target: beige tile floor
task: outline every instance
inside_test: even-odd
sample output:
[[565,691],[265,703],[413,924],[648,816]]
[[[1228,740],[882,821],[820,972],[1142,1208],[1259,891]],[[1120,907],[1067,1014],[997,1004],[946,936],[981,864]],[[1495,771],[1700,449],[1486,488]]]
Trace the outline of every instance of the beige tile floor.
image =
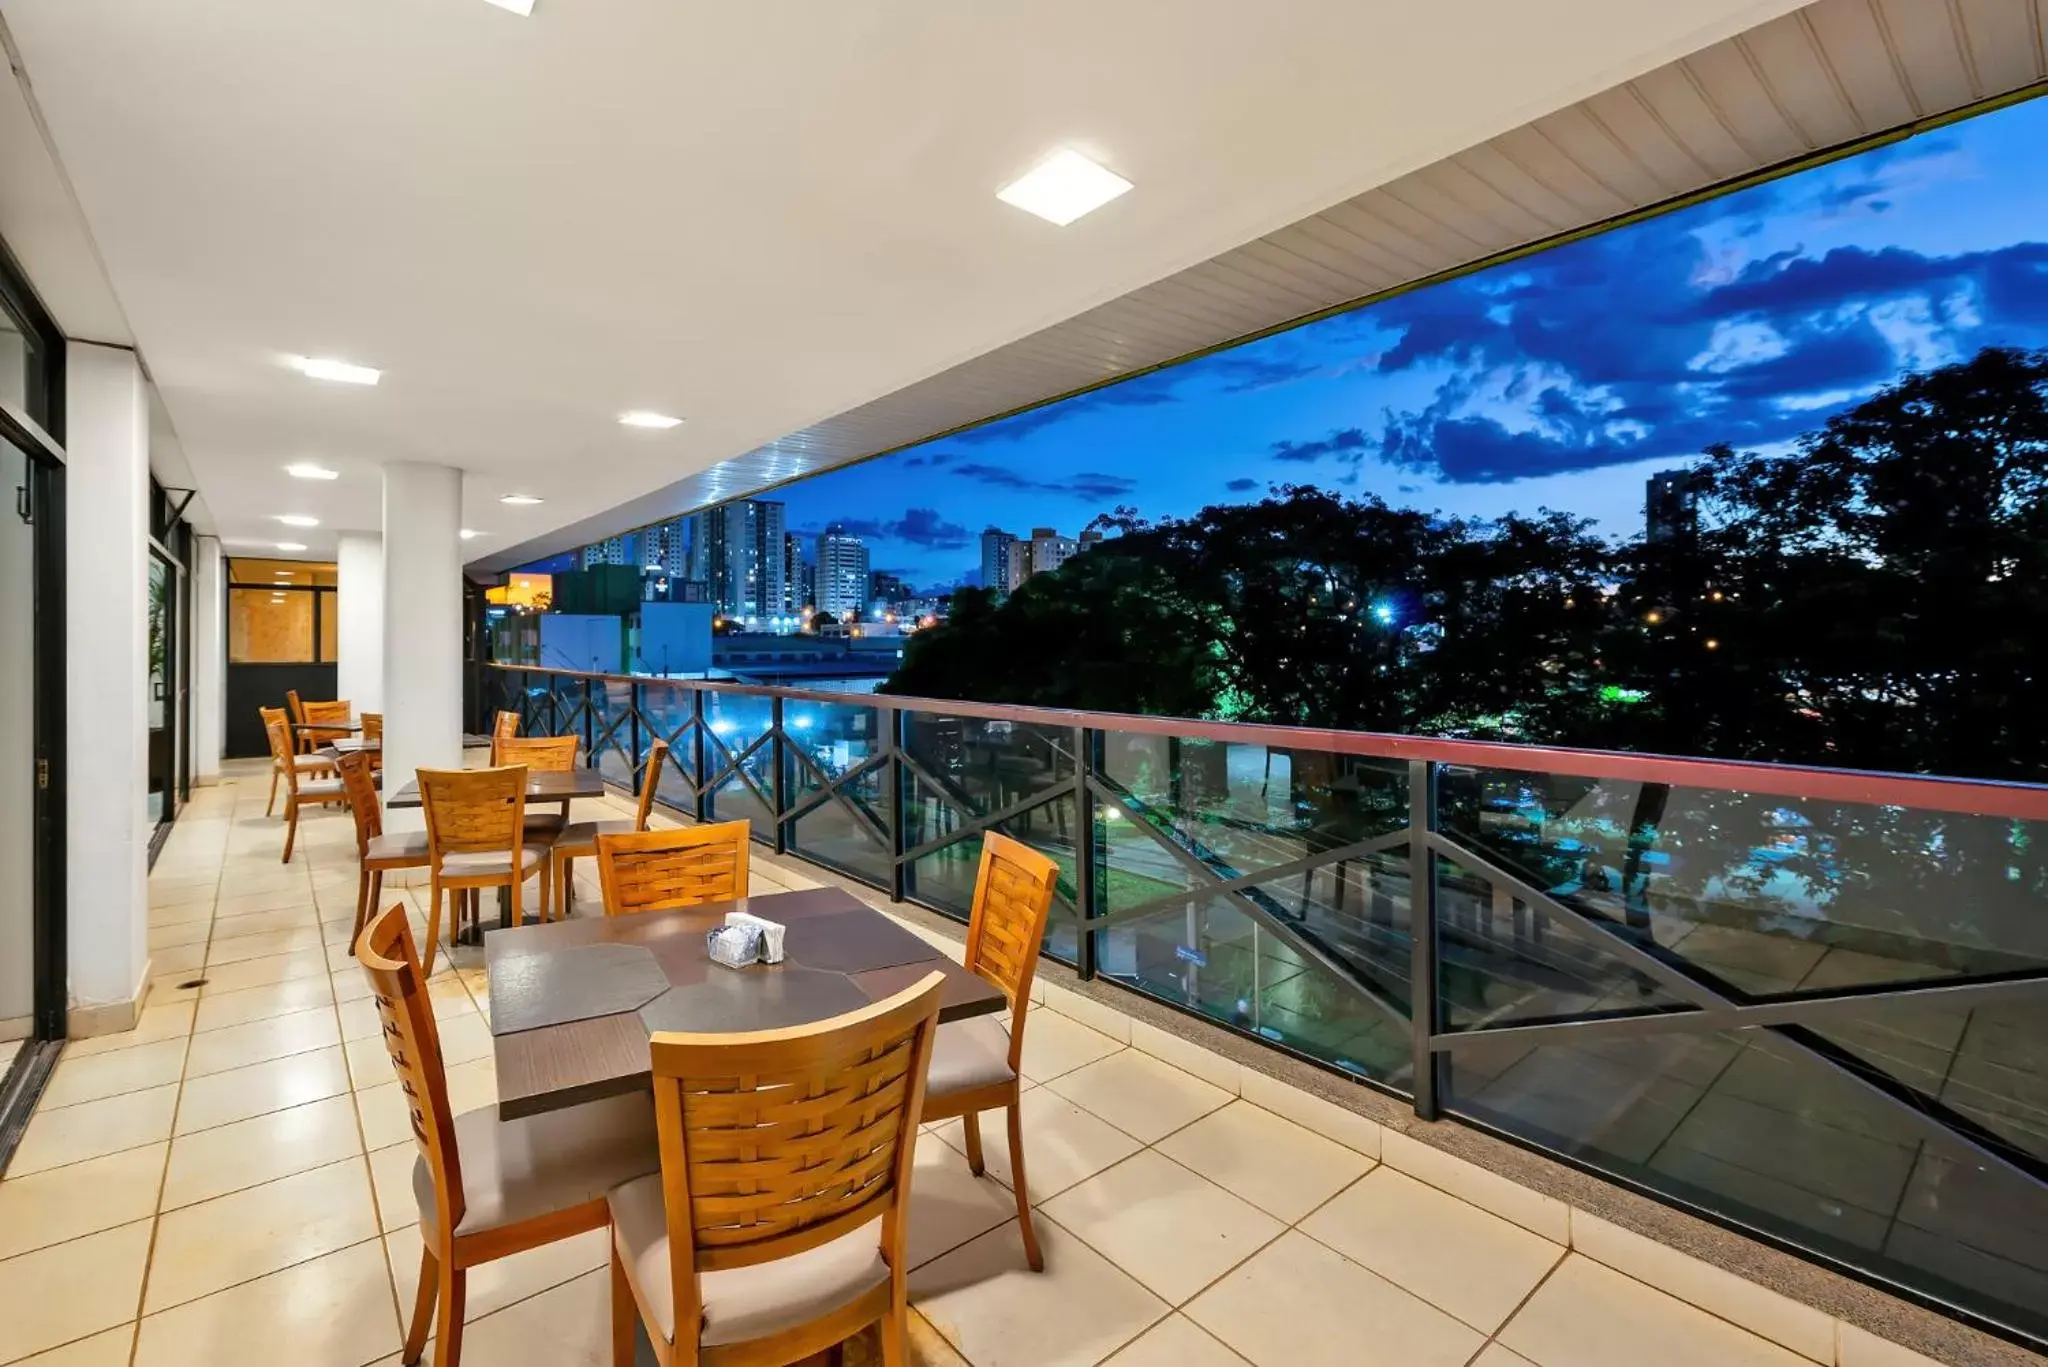
[[[70,1046],[0,1188],[0,1362],[62,1367],[224,1367],[289,1360],[302,1367],[381,1367],[394,1360],[418,1255],[405,1115],[377,1045],[364,982],[344,951],[356,887],[348,823],[338,815],[309,816],[294,864],[279,865],[280,826],[263,816],[264,782],[244,769],[190,804],[150,880],[155,985],[136,1030]],[[969,1175],[958,1121],[931,1127],[919,1140],[910,1238],[917,1361],[948,1367],[1434,1366],[1789,1367],[1807,1360],[1375,1160],[1260,1108],[1184,1071],[1049,1009],[1037,1011],[1025,1055],[1028,1176],[1048,1268],[1036,1276],[1023,1267],[999,1124],[988,1124],[989,1174]],[[599,1364],[606,1350],[605,1243],[599,1232],[493,1265],[472,1277],[466,1359],[475,1364]],[[455,1106],[488,1105],[495,1092],[481,955],[465,949],[447,961],[432,983]],[[756,889],[809,885],[797,865],[762,858]]]

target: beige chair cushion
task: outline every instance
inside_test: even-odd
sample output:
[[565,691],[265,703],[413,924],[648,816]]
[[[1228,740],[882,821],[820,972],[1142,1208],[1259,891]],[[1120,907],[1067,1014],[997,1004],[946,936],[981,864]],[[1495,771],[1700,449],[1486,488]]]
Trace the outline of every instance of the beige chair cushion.
[[595,840],[601,834],[630,834],[637,830],[635,823],[629,819],[591,822],[576,822],[564,828],[554,841],[554,848],[559,852],[595,855]]
[[[464,1236],[519,1223],[601,1199],[610,1188],[659,1169],[658,1140],[651,1093],[640,1092],[501,1122],[493,1105],[454,1116],[457,1159],[466,1205],[454,1234]],[[431,1235],[435,1217],[434,1186],[431,1170],[422,1154],[413,1167],[413,1189],[423,1225]]]
[[[509,876],[512,871],[511,852],[507,850],[448,854],[443,857],[440,872],[445,876],[464,877]],[[521,865],[523,870],[530,871],[542,864],[547,853],[546,845],[522,844]]]
[[296,755],[293,759],[294,765],[300,772],[330,770],[334,769],[334,762],[331,758],[315,754]]
[[370,838],[365,857],[371,861],[411,861],[423,864],[428,861],[430,852],[427,834],[423,831],[384,834]]
[[[702,1309],[701,1345],[714,1346],[746,1342],[814,1321],[888,1281],[889,1270],[880,1253],[881,1222],[878,1218],[839,1238],[799,1254],[757,1265],[700,1274],[698,1285]],[[668,1230],[661,1178],[658,1172],[620,1187],[609,1194],[616,1244],[658,1332],[669,1343],[676,1341]]]
[[934,1098],[1016,1080],[1008,1059],[1010,1037],[994,1015],[983,1015],[940,1025],[935,1037],[927,1082],[927,1097]]
[[341,797],[344,792],[343,786],[339,780],[301,781],[296,784],[296,794],[301,801],[322,800],[332,797]]

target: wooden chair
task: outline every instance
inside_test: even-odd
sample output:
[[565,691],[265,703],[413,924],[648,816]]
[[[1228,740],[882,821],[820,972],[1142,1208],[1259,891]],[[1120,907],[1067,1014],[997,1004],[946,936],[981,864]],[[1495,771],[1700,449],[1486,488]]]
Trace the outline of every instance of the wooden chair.
[[[307,702],[302,703],[305,722],[310,726],[323,722],[346,723],[353,719],[353,704],[347,700]],[[320,748],[349,737],[350,732],[343,728],[332,730],[317,730],[301,733],[310,750],[317,752]]]
[[939,1029],[922,1118],[925,1123],[957,1117],[962,1119],[970,1170],[978,1176],[984,1171],[978,1116],[982,1110],[1006,1109],[1012,1182],[1027,1261],[1034,1272],[1043,1270],[1043,1259],[1033,1226],[1026,1181],[1019,1105],[1022,1054],[1030,990],[1055,889],[1058,867],[1053,860],[1008,836],[985,832],[966,945],[965,966],[1002,990],[1008,999],[1010,1024],[1007,1035],[995,1015],[987,1015],[950,1023]]
[[352,937],[360,936],[381,895],[383,874],[387,871],[427,867],[430,862],[430,846],[425,831],[403,832],[387,835],[382,832],[381,811],[374,776],[374,758],[369,752],[359,751],[341,756],[335,764],[355,823],[359,863],[358,901]]
[[[525,823],[526,767],[519,765],[475,770],[417,770],[417,777],[426,819],[429,848],[430,890],[429,933],[424,966],[430,975],[439,938],[444,893],[475,894],[486,888],[507,888],[512,926],[522,923],[522,889],[527,879],[540,875],[540,907],[543,918],[548,908],[547,841],[530,836]],[[465,895],[463,903],[475,909],[477,898]],[[451,927],[459,920],[451,914]]]
[[286,798],[285,814],[286,832],[281,861],[289,864],[295,841],[301,803],[324,805],[346,802],[346,796],[338,778],[305,779],[296,761],[302,757],[293,755],[285,722],[268,722],[266,728],[272,755],[274,773],[281,772],[285,780]]
[[688,907],[747,898],[750,824],[742,820],[676,829],[624,834],[600,834],[595,839],[605,911],[608,916]]
[[455,1367],[463,1333],[467,1269],[608,1224],[607,1190],[659,1170],[659,1151],[650,1096],[636,1092],[511,1121],[500,1121],[495,1105],[451,1115],[436,1023],[404,908],[397,904],[378,915],[355,942],[354,951],[370,980],[386,1047],[409,1108],[418,1155],[411,1174],[423,1245],[418,1292],[401,1359],[409,1365],[419,1362],[429,1328],[438,1313],[437,1367]]
[[554,883],[554,908],[558,916],[567,917],[572,910],[573,888],[573,861],[577,858],[595,858],[597,853],[597,838],[601,835],[623,834],[646,831],[653,803],[668,751],[667,742],[656,740],[651,743],[644,765],[641,790],[638,796],[635,819],[629,822],[622,820],[572,823],[556,836],[551,848],[552,875]]
[[[553,737],[493,737],[491,753],[491,766],[525,765],[531,772],[569,772],[575,769],[580,749],[580,738],[573,736]],[[561,798],[558,813],[531,814],[527,819],[529,835],[555,836],[567,826],[571,801]]]
[[383,726],[383,714],[366,712],[361,715],[361,739],[366,747],[381,746]]
[[306,720],[302,700],[296,690],[287,690],[286,699],[291,727],[288,733],[295,737],[295,751],[303,752],[306,748],[303,734],[297,731],[297,727],[303,725]]
[[900,994],[845,1016],[797,1028],[721,1035],[655,1033],[651,1041],[655,1113],[660,1137],[661,1172],[625,1183],[611,1193],[613,1367],[633,1363],[636,1308],[661,1367],[782,1367],[839,1344],[871,1324],[880,1324],[884,1364],[908,1364],[905,1240],[917,1122],[944,979],[934,972]]
[[501,710],[495,714],[491,739],[495,741],[512,738],[518,736],[520,725],[520,715],[517,711]]
[[[333,762],[321,754],[307,755],[300,754],[289,756],[301,776],[311,780],[333,777]],[[280,779],[284,776],[287,765],[278,759],[273,749],[270,790],[266,806],[266,817],[273,814]],[[266,730],[272,722],[287,724],[290,716],[286,709],[259,707],[259,713]]]

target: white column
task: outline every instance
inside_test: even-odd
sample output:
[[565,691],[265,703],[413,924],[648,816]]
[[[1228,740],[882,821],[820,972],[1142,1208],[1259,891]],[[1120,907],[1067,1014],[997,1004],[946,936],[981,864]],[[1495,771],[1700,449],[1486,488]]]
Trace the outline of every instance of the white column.
[[194,538],[192,585],[192,749],[195,781],[202,784],[218,783],[224,747],[225,705],[225,610],[224,561],[221,543],[215,536],[199,535]]
[[384,585],[383,541],[380,535],[367,533],[341,533],[337,545],[337,649],[337,697],[351,701],[357,713],[382,711],[384,680]]
[[[419,768],[460,768],[462,759],[462,560],[460,535],[461,471],[447,466],[399,463],[384,467],[383,548],[384,774],[387,793],[412,780]],[[416,808],[389,814],[388,829],[421,829],[424,822]]]
[[148,463],[149,417],[144,381],[132,351],[72,341],[68,344],[66,370],[66,741],[68,846],[66,857],[70,999],[84,1030],[120,1028],[121,1007],[134,1002],[144,988],[148,964],[146,898]]

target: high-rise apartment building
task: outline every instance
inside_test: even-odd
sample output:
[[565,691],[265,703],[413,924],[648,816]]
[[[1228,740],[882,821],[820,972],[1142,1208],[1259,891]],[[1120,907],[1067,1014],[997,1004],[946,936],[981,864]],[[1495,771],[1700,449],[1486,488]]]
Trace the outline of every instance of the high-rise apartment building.
[[818,538],[816,562],[816,606],[818,610],[843,619],[849,614],[861,615],[866,610],[870,576],[869,550],[861,538],[846,532],[841,524],[834,523]]
[[584,548],[580,555],[579,568],[587,569],[597,565],[638,565],[641,538],[639,533],[630,532],[595,543]]
[[778,501],[744,500],[722,505],[693,516],[686,559],[687,578],[708,584],[712,600],[723,614],[740,618],[770,618],[787,613],[785,506]]
[[1015,536],[992,527],[981,533],[981,585],[999,595],[1007,594],[1021,582],[1024,561],[1023,550]]
[[1051,528],[1033,528],[1027,554],[1026,576],[1055,571],[1078,551],[1078,544],[1074,539],[1063,536]]
[[785,609],[789,614],[801,616],[815,610],[814,568],[805,553],[805,544],[802,538],[793,533],[785,533],[784,542]]
[[1646,483],[1646,537],[1652,542],[1686,539],[1696,534],[1698,529],[1698,499],[1702,482],[1698,473],[1690,469],[1674,469],[1654,473]]

